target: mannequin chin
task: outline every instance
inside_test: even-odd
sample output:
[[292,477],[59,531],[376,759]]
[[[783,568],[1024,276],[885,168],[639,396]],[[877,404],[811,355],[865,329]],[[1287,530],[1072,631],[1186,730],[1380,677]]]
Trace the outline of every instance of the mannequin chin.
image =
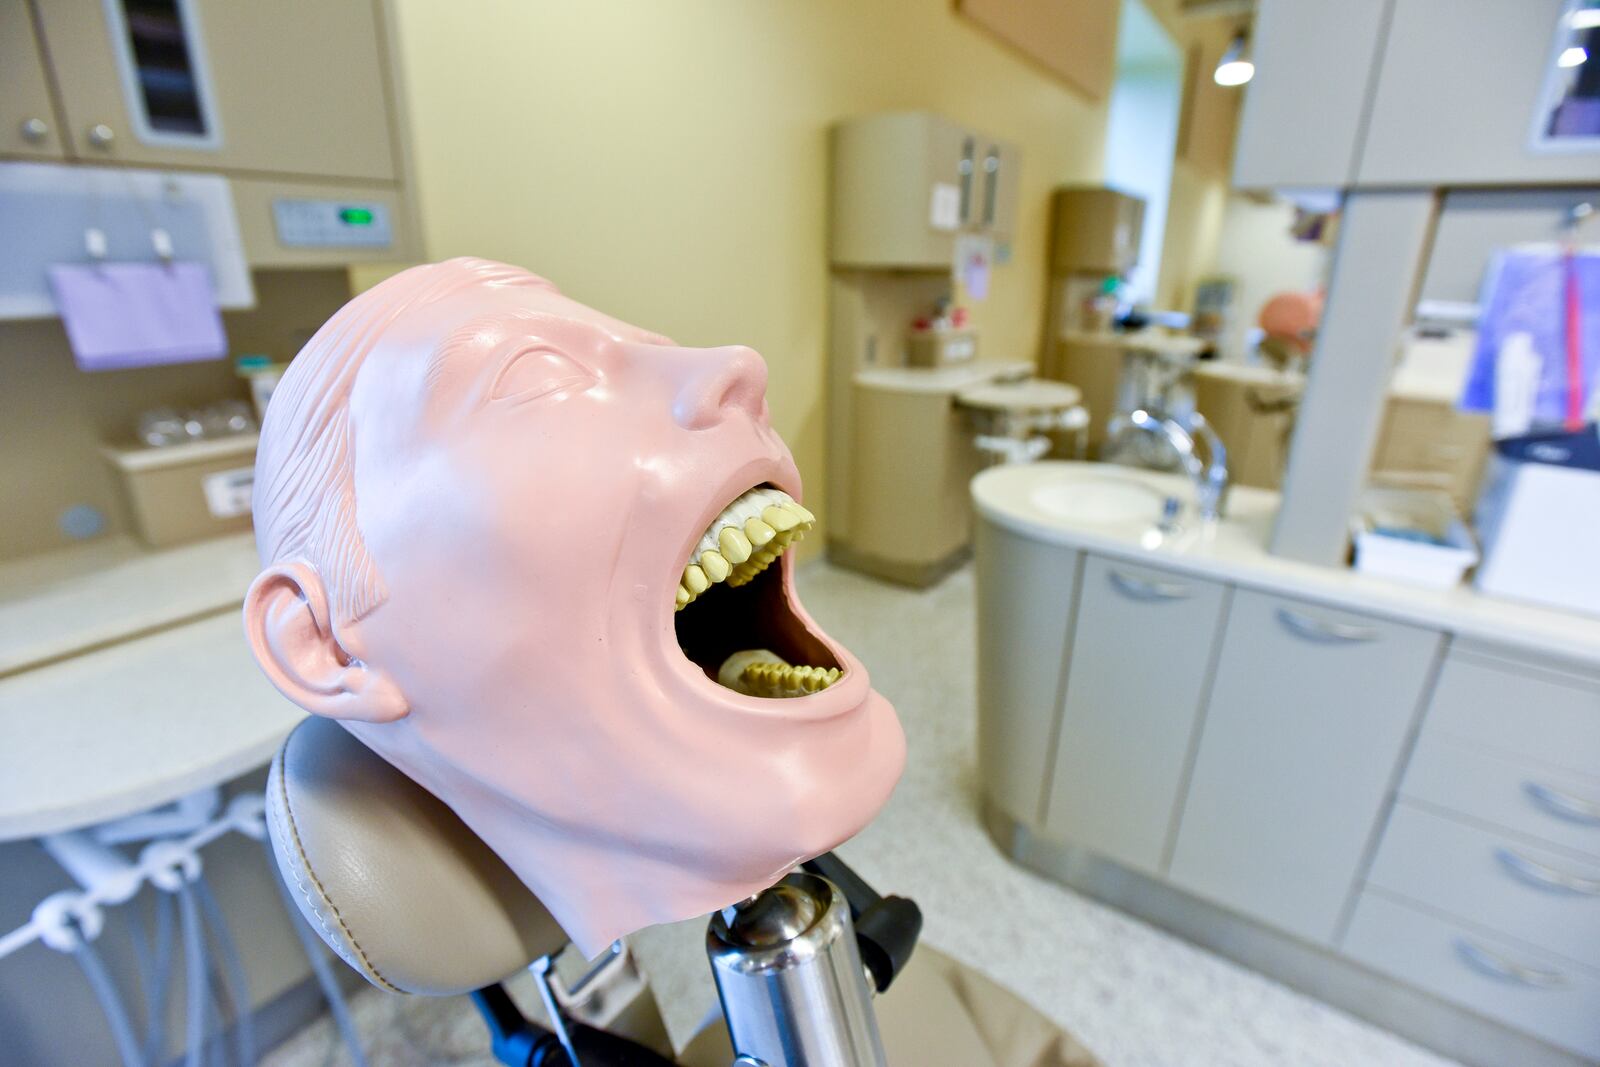
[[688,349],[570,301],[546,281],[504,264],[461,259],[407,270],[354,299],[319,331],[283,377],[264,424],[256,471],[256,531],[264,567],[245,600],[246,631],[261,668],[291,701],[341,721],[363,742],[442,799],[516,871],[586,954],[642,926],[700,915],[765,889],[798,862],[834,847],[860,830],[884,804],[904,765],[904,734],[859,661],[812,622],[795,596],[788,548],[810,524],[793,460],[767,421],[765,364],[748,348]]

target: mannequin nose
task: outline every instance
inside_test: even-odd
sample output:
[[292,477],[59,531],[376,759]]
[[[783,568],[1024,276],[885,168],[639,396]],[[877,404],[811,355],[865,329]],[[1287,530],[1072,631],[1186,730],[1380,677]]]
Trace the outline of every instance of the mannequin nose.
[[675,397],[673,411],[675,420],[686,429],[704,429],[715,425],[732,413],[741,410],[756,418],[763,416],[767,373],[764,361],[754,350],[743,346],[728,346],[716,348],[696,350],[688,354],[688,372]]

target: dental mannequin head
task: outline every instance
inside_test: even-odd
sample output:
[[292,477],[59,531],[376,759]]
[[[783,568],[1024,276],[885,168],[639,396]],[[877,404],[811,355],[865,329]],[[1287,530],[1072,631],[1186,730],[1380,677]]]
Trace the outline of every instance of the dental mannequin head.
[[[833,847],[860,830],[885,802],[904,763],[904,739],[894,713],[851,654],[816,628],[795,597],[787,555],[760,569],[802,523],[798,472],[767,419],[765,364],[748,348],[689,349],[591,310],[517,267],[463,258],[403,272],[350,301],[316,334],[282,378],[263,426],[256,471],[255,525],[264,568],[245,599],[246,632],[260,666],[283,694],[309,711],[338,719],[362,741],[444,801],[517,872],[586,954],[641,926],[705,914],[767,887],[798,862]],[[746,652],[787,683],[764,689],[724,667]]]

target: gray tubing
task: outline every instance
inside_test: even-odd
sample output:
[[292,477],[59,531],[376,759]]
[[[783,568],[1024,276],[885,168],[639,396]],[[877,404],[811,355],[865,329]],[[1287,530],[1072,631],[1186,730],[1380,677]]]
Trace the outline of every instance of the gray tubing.
[[153,954],[146,990],[146,1035],[144,1047],[144,1061],[153,1064],[161,1063],[165,1056],[165,1037],[166,1011],[172,971],[172,951],[176,933],[174,919],[174,905],[171,894],[158,889],[154,900],[155,914],[155,927],[152,946]]
[[349,1013],[347,1003],[324,954],[324,946],[307,925],[288,887],[278,872],[277,862],[270,839],[264,836],[262,840],[265,848],[272,881],[277,887],[290,919],[290,923],[301,942],[308,960],[327,1001],[331,1015],[344,1040],[354,1067],[368,1067],[359,1034]]
[[204,939],[198,908],[190,883],[182,882],[177,890],[179,915],[185,950],[185,974],[187,990],[185,1067],[202,1067],[205,1048],[209,999]]
[[255,1063],[255,1043],[253,1027],[253,1012],[246,975],[239,952],[226,923],[225,916],[208,884],[202,876],[193,883],[196,897],[222,960],[228,992],[234,1011],[234,1032],[238,1063],[242,1067]]
[[85,975],[105,1015],[115,1043],[125,1067],[141,1067],[145,1063],[124,1002],[98,953],[91,944],[80,937],[78,945],[72,950],[72,954]]

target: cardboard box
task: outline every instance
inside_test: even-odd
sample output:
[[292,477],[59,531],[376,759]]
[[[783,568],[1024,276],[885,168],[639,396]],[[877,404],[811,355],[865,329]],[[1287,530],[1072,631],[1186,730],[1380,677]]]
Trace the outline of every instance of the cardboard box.
[[118,473],[137,536],[151,547],[160,547],[251,529],[251,505],[257,437],[254,433],[159,447],[105,447],[102,452]]

